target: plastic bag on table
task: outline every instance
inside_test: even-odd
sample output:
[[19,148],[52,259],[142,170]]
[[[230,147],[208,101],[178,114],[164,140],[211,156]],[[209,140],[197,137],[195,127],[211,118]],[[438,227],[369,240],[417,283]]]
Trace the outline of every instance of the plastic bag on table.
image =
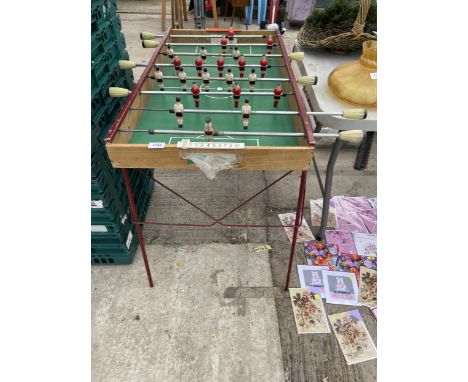
[[191,160],[210,180],[215,178],[216,174],[220,171],[233,168],[236,162],[236,155],[232,154],[219,154],[215,153],[211,154],[203,153],[183,153],[182,158],[187,160]]

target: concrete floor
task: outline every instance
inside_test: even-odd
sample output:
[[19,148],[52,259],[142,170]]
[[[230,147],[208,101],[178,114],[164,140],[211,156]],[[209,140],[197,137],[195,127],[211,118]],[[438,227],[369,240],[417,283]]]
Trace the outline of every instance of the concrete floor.
[[[364,382],[376,380],[376,359],[348,367],[333,334],[297,335],[289,297],[283,290],[289,252],[289,242],[283,229],[244,229],[224,228],[202,229],[174,229],[147,225],[143,232],[155,284],[153,289],[148,287],[140,250],[134,263],[128,266],[92,267],[92,379],[97,382],[196,381],[320,381],[343,381]],[[199,171],[156,171],[157,179],[170,186],[177,186],[177,191],[219,217],[275,179],[283,173],[249,171],[221,173],[211,182]],[[296,171],[240,210],[229,219],[230,223],[279,224],[278,213],[294,211],[296,204],[300,175]],[[121,0],[118,4],[130,58],[139,62],[147,62],[152,50],[141,48],[139,37],[141,31],[159,31],[160,0],[127,1]],[[332,194],[376,196],[376,145],[374,145],[367,171],[353,170],[356,147],[343,148],[336,166]],[[147,219],[163,222],[203,222],[204,216],[156,185]],[[325,141],[315,153],[323,177],[330,149]],[[299,287],[296,265],[305,263],[303,248],[298,244],[290,287]],[[319,190],[312,166],[307,183],[307,199],[319,197]],[[376,342],[376,322],[366,307],[360,310],[372,337]],[[346,306],[325,304],[329,314],[350,310]],[[289,28],[284,37],[287,47],[291,47],[297,30]],[[255,253],[252,248],[267,243],[274,247],[270,252]],[[306,218],[310,226],[310,209],[306,208]],[[230,25],[220,17],[220,27]],[[135,79],[139,77],[141,70],[135,70]],[[207,18],[207,26],[212,26],[212,20]],[[193,21],[187,21],[188,27],[193,27]]]

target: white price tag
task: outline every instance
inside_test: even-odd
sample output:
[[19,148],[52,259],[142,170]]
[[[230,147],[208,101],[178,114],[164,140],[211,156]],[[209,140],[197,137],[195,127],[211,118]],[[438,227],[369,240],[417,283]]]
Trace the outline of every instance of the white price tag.
[[165,143],[161,142],[151,142],[148,144],[148,148],[151,149],[163,149],[165,147]]
[[94,208],[104,208],[103,205],[103,201],[101,200],[91,200],[91,206],[92,210]]
[[127,237],[126,244],[127,248],[129,249],[133,236],[132,232],[130,230],[129,233]]
[[108,232],[108,231],[105,225],[91,225],[91,232]]
[[370,75],[371,79],[376,80],[377,80],[377,72],[372,72],[374,73],[370,73]]

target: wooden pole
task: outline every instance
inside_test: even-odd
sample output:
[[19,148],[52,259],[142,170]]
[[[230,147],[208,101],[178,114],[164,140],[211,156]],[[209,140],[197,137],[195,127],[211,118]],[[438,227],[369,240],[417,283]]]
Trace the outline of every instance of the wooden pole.
[[186,0],[183,0],[183,9],[184,21],[188,21],[187,8],[187,4]]
[[171,0],[171,20],[172,28],[175,28],[175,0]]
[[212,0],[212,10],[213,14],[214,26],[216,28],[218,28],[218,18],[217,11],[216,0]]
[[162,0],[161,17],[161,30],[164,31],[166,30],[166,0]]

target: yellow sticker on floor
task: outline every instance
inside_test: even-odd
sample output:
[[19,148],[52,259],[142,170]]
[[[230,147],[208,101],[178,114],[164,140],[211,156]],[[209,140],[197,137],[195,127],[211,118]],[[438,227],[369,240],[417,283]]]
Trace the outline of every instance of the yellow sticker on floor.
[[256,253],[272,249],[273,248],[269,245],[261,245],[263,246],[254,247],[254,250]]

